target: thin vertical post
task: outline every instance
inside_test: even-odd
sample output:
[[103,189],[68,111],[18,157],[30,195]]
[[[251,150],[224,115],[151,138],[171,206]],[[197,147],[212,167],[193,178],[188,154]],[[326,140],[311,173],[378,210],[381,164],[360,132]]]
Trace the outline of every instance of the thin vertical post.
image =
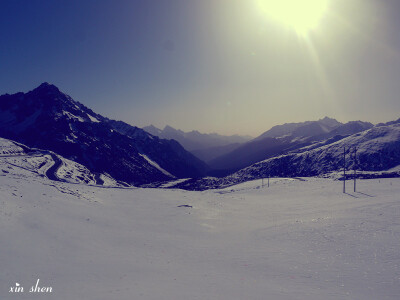
[[268,173],[268,188],[270,186],[269,181],[270,181],[269,178],[270,180],[270,175]]
[[343,155],[344,164],[343,167],[343,176],[344,174],[343,183],[343,193],[345,193],[345,189],[346,175],[346,170],[345,155],[345,148],[344,146]]
[[356,169],[357,159],[356,155],[357,151],[357,148],[354,148],[354,192],[356,192]]
[[262,178],[262,189],[264,186],[264,178]]

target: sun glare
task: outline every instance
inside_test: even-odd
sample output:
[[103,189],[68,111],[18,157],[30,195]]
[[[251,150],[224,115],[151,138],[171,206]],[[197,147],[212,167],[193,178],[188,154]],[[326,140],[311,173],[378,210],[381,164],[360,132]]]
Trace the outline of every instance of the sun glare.
[[326,11],[327,5],[327,0],[258,0],[261,11],[269,17],[280,22],[296,31],[300,35],[304,36],[311,30],[316,29],[320,20]]

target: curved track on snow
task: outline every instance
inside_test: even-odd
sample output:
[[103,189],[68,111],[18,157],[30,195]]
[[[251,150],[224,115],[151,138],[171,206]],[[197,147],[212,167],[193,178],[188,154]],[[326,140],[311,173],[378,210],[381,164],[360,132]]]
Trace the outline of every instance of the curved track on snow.
[[54,162],[54,163],[46,172],[46,177],[51,180],[59,181],[63,181],[57,176],[57,172],[62,163],[61,159],[60,159],[55,155],[53,153],[49,153],[51,156]]

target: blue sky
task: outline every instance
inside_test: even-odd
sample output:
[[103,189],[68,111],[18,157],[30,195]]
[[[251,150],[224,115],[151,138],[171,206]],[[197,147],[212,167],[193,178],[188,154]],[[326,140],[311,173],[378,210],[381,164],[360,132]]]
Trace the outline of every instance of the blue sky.
[[395,0],[331,0],[319,26],[306,37],[299,37],[295,31],[276,22],[258,10],[257,0],[205,0],[91,1],[1,0],[0,5],[0,94],[31,90],[45,81],[55,84],[63,91],[100,114],[141,127],[151,124],[162,127],[168,124],[179,129],[228,134],[249,134],[255,136],[280,123],[319,119],[327,115],[340,121],[361,120],[376,122],[398,119],[400,110],[400,36],[399,3]]

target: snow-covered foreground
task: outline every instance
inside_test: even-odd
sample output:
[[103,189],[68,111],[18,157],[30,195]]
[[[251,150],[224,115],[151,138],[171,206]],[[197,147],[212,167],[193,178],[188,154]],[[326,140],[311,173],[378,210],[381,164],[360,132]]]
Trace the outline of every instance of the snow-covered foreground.
[[[341,182],[330,179],[271,179],[270,187],[260,187],[261,180],[249,182],[221,190],[194,192],[178,190],[105,188],[51,181],[28,173],[3,174],[0,179],[0,299],[91,299],[95,300],[126,299],[202,299],[361,299],[400,299],[400,178],[358,181],[358,193],[343,194]],[[27,291],[38,279],[42,287],[52,287],[52,293],[33,294]],[[26,288],[23,294],[8,293],[17,284]],[[194,207],[177,207],[183,205]]]

